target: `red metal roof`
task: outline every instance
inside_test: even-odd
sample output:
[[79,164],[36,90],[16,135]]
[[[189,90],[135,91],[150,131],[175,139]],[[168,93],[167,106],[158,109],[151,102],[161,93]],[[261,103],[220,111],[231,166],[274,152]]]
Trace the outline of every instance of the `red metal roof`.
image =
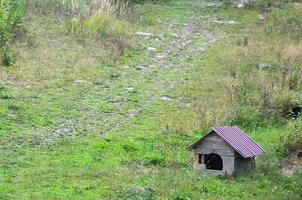
[[213,130],[214,131],[231,146],[241,155],[245,158],[254,157],[258,155],[261,155],[267,152],[240,129],[240,128],[236,126],[232,126],[230,127],[214,127]]
[[[266,153],[266,151],[241,130],[240,129],[239,127],[235,126],[225,126],[221,127],[214,127],[210,133],[209,134],[213,131],[216,133],[225,141],[232,147],[236,150],[235,151],[245,158],[254,157]],[[207,136],[205,136],[193,144],[190,148],[194,148]]]

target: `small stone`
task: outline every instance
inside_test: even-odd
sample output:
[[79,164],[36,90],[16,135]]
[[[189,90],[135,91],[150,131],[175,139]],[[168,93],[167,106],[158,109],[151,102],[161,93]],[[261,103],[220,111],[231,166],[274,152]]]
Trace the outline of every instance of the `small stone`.
[[164,97],[159,98],[164,101],[171,101],[172,99],[168,97],[164,96]]
[[177,34],[171,33],[168,35],[178,38],[179,36]]
[[269,68],[269,65],[266,63],[260,63],[258,66],[259,69],[264,70]]
[[156,51],[156,48],[152,47],[151,47],[146,48],[150,51]]
[[136,32],[135,35],[140,36],[146,37],[149,38],[159,38],[159,37],[154,35],[154,34],[146,32]]
[[77,81],[73,81],[77,84],[86,84],[88,82],[84,80],[75,80]]
[[204,5],[207,7],[220,7],[221,5],[222,4],[214,3],[208,3]]
[[136,32],[135,35],[141,36],[152,37],[153,35],[153,34],[145,32]]
[[125,89],[128,91],[133,91],[135,89],[133,87],[129,87]]
[[266,18],[262,15],[258,15],[258,17],[261,21],[262,20]]
[[156,58],[161,59],[165,58],[165,55],[163,54],[159,54],[161,55],[157,55]]
[[233,20],[228,21],[214,20],[213,23],[224,24],[235,25],[240,23]]
[[251,6],[251,4],[250,0],[240,0],[240,3],[236,6],[239,8],[247,8]]

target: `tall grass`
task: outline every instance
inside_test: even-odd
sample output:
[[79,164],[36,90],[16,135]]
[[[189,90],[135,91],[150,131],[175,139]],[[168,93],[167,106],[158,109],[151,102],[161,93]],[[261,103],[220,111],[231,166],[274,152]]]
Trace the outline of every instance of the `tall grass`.
[[94,40],[101,43],[106,44],[110,43],[110,44],[115,50],[115,55],[112,57],[118,57],[123,54],[125,48],[129,47],[129,39],[131,35],[133,24],[129,23],[135,18],[135,13],[132,6],[128,0],[92,0],[87,3],[89,12],[84,16],[75,16],[71,19],[68,19],[63,26],[66,33],[74,36],[83,43],[85,43],[85,40]]
[[289,5],[287,8],[274,11],[271,15],[268,24],[254,32],[254,37],[250,36],[250,43],[246,46],[238,46],[222,57],[226,64],[228,72],[238,84],[236,87],[230,86],[231,93],[238,101],[240,105],[240,111],[233,119],[233,123],[245,123],[263,125],[263,123],[269,123],[273,122],[280,123],[287,115],[289,110],[294,106],[302,102],[301,89],[302,91],[302,46],[299,41],[302,34],[301,24],[302,22],[302,15],[299,9]]
[[[301,13],[296,5],[289,5],[285,8],[277,9],[270,13],[266,13],[267,19],[261,23],[240,31],[244,32],[230,36],[230,42],[215,43],[217,44],[210,49],[206,58],[196,64],[197,71],[196,75],[192,76],[191,84],[187,86],[182,95],[190,99],[194,99],[193,111],[196,119],[193,124],[192,120],[187,120],[179,115],[175,117],[175,127],[179,125],[184,125],[180,129],[183,132],[188,132],[215,125],[227,124],[232,125],[236,124],[253,130],[259,127],[275,126],[279,126],[288,122],[290,109],[302,103],[302,45],[299,38],[302,34],[301,26],[302,18]],[[191,123],[185,124],[186,120]]]
[[113,59],[120,56],[129,45],[129,37],[132,25],[129,23],[136,18],[135,10],[129,0],[27,0],[26,5],[26,11],[29,19],[42,18],[52,19],[55,23],[60,25],[65,33],[75,38],[83,45],[86,43],[93,43],[97,42],[102,45],[110,51],[114,52]]
[[27,4],[27,8],[28,12],[37,12],[41,14],[45,14],[52,15],[58,18],[74,18],[81,17],[85,18],[97,14],[104,14],[116,17],[120,17],[128,19],[128,18],[132,19],[132,17],[135,13],[132,5],[129,0],[51,0],[47,1],[43,0],[28,0]]

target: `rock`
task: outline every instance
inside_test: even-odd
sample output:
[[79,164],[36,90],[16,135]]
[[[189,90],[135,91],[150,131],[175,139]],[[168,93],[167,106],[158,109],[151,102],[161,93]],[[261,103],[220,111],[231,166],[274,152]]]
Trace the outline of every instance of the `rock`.
[[159,37],[154,35],[154,34],[146,32],[136,32],[135,35],[140,36],[146,37],[149,38],[159,38]]
[[302,150],[298,150],[297,152],[297,156],[298,158],[302,158]]
[[168,35],[178,38],[179,36],[177,34],[171,33]]
[[79,84],[86,84],[88,82],[84,80],[75,80],[74,83]]
[[152,47],[151,47],[146,48],[150,51],[156,51],[156,48]]
[[165,58],[165,55],[163,54],[158,55],[156,57],[157,59],[161,59]]
[[227,24],[232,25],[240,24],[240,23],[233,20],[228,21],[224,20],[225,21],[218,20],[214,20],[213,23],[223,24]]
[[214,3],[206,3],[205,6],[208,7],[220,7],[221,5],[222,4]]
[[172,99],[168,97],[164,96],[164,97],[159,98],[164,101],[171,101]]
[[131,117],[135,117],[138,113],[139,112],[134,109],[128,111],[128,116]]
[[296,106],[291,109],[289,115],[291,117],[294,119],[298,118],[300,115],[302,111],[302,104],[297,106]]
[[125,89],[130,92],[134,90],[134,88],[133,87],[129,87]]
[[264,20],[266,18],[262,15],[258,15],[258,17],[260,20]]
[[237,6],[239,8],[247,8],[251,6],[251,0],[240,0],[240,1]]
[[260,63],[258,66],[259,69],[264,70],[269,68],[270,67],[269,64],[265,63]]

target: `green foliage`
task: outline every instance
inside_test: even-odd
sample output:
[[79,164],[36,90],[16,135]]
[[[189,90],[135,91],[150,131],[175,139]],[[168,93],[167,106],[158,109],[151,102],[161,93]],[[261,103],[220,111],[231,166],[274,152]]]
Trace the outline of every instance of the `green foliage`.
[[260,8],[264,10],[270,10],[275,7],[281,7],[287,4],[288,3],[301,2],[301,0],[256,0],[252,1],[252,6]]
[[20,32],[24,18],[25,12],[25,0],[0,0],[0,55],[2,62],[3,65],[8,66],[12,66],[15,62],[15,54],[10,50],[9,45],[8,43],[14,40],[18,32]]
[[295,122],[291,122],[289,126],[288,127],[288,133],[283,135],[281,139],[283,145],[283,149],[286,154],[288,155],[298,150],[302,150],[302,119],[300,118]]
[[23,21],[25,12],[25,0],[1,0],[0,3],[0,45],[3,46],[5,45],[7,41],[8,41],[19,31]]
[[150,166],[148,165],[153,166],[164,166],[165,164],[165,158],[162,156],[154,154],[148,154],[150,155],[145,155],[144,159],[143,157],[145,165]]
[[130,0],[131,3],[139,4],[150,3],[166,3],[172,1],[170,0]]
[[298,42],[301,40],[302,36],[302,6],[297,6],[291,5],[284,8],[286,9],[277,10],[273,12],[267,26],[267,30],[268,34],[279,35],[286,37]]
[[[69,35],[61,32],[61,26],[50,16],[33,15],[29,24],[38,42],[35,48],[19,46],[22,62],[21,68],[6,68],[0,78],[12,85],[0,86],[0,137],[1,141],[0,170],[0,199],[214,199],[301,199],[301,172],[291,177],[283,177],[280,172],[280,164],[285,159],[283,149],[298,149],[300,142],[301,122],[288,126],[277,122],[283,109],[300,102],[301,78],[289,73],[299,72],[299,45],[289,44],[290,48],[279,44],[283,33],[276,37],[277,45],[266,44],[270,40],[257,28],[258,12],[249,10],[200,8],[200,1],[187,1],[175,0],[168,4],[148,4],[136,5],[142,10],[141,23],[153,22],[136,26],[119,18],[101,14],[79,17],[63,25],[67,33],[86,38],[92,45],[81,45]],[[218,124],[239,124],[258,143],[266,149],[267,154],[257,159],[257,170],[235,178],[219,178],[194,173],[187,147],[202,136],[209,129],[203,129]],[[95,41],[103,43],[132,35],[134,30],[157,34],[161,39],[134,37],[135,50],[129,51],[114,63],[109,53],[112,43],[103,49]],[[240,21],[241,25],[213,25],[202,17],[222,14],[226,18]],[[214,27],[221,37],[216,44],[208,42],[216,37],[210,30]],[[178,48],[181,42],[193,41],[184,48]],[[146,50],[150,46],[157,47],[157,53]],[[152,60],[164,53],[166,57],[161,60]],[[162,96],[171,97],[169,101],[159,100]],[[267,67],[259,69],[261,63],[267,63]],[[295,135],[283,138],[289,131]],[[240,45],[236,46],[236,37],[240,38]],[[48,5],[46,0],[35,2]],[[172,37],[170,33],[175,33],[181,37]],[[202,35],[192,38],[195,32]],[[265,42],[256,43],[263,37]],[[287,71],[287,66],[295,66]]]
[[[123,54],[125,48],[129,47],[129,41],[130,37],[133,32],[132,28],[130,28],[134,26],[128,22],[124,20],[115,19],[115,17],[104,14],[96,14],[86,18],[76,18],[66,22],[64,25],[65,32],[76,37],[80,41],[84,42],[92,39],[96,41],[100,41],[102,43],[109,43],[113,46],[118,57]],[[119,74],[112,74],[112,78],[117,78]]]
[[0,99],[5,99],[7,100],[13,98],[12,94],[9,88],[9,87],[2,85],[0,85]]
[[0,56],[1,56],[2,60],[2,65],[6,67],[9,67],[14,66],[14,65],[16,61],[16,55],[14,51],[7,48],[5,48],[0,51],[2,52]]
[[56,18],[68,18],[78,16],[87,16],[89,13],[89,8],[91,0],[27,0],[27,8],[29,12],[52,16]]

